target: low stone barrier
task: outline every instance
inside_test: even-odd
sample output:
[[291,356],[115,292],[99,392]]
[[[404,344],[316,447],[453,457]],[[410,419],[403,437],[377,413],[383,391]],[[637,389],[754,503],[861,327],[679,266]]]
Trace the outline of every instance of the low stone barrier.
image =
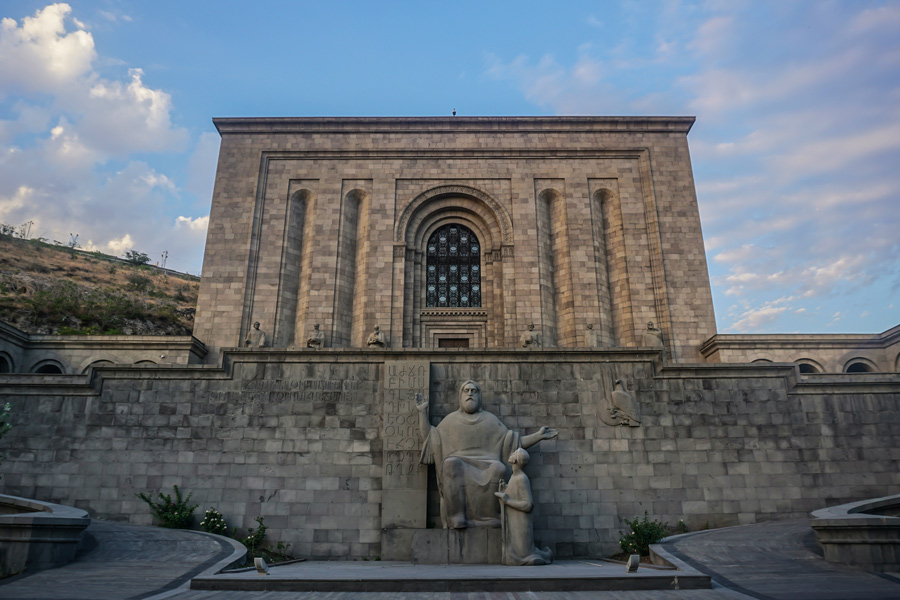
[[879,572],[900,570],[900,494],[826,508],[812,512],[811,526],[815,531],[827,561],[848,564]]
[[0,494],[0,577],[6,577],[27,570],[34,571],[63,565],[74,560],[80,535],[91,523],[86,511],[57,504]]

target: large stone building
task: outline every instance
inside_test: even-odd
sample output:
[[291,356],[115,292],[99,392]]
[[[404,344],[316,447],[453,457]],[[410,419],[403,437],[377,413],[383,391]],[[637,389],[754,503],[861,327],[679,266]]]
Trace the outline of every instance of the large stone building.
[[[272,347],[303,346],[313,323],[321,324],[327,347],[363,347],[373,325],[381,325],[389,348],[458,346],[496,348],[515,347],[529,324],[534,322],[545,347],[640,347],[649,321],[656,323],[674,361],[699,361],[699,346],[716,331],[686,135],[694,118],[575,118],[474,118],[214,119],[222,138],[195,330],[215,361],[219,348],[238,346],[254,320],[271,334]],[[459,258],[459,279],[441,267]]]
[[[170,343],[169,365],[133,365],[142,349],[123,340],[85,343],[0,329],[9,374],[0,375],[0,401],[12,402],[15,428],[2,441],[7,453],[0,484],[5,492],[85,508],[96,516],[148,524],[152,518],[134,493],[181,487],[205,507],[215,506],[232,526],[245,528],[262,515],[272,537],[293,544],[292,551],[306,557],[409,559],[443,521],[432,467],[423,464],[415,393],[429,397],[433,425],[457,409],[459,384],[473,378],[483,387],[485,409],[527,438],[545,424],[560,434],[533,449],[529,470],[536,503],[535,537],[561,557],[593,557],[616,550],[622,519],[644,514],[696,528],[802,516],[823,506],[900,492],[900,338],[897,327],[877,336],[729,336],[716,334],[687,142],[691,118],[441,118],[327,119],[216,119],[222,139],[194,337]],[[62,373],[34,373],[49,350],[56,352]],[[96,365],[93,352],[111,364]]]

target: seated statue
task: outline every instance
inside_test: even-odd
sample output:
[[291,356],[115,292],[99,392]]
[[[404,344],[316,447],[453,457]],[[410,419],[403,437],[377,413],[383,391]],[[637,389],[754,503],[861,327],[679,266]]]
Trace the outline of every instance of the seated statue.
[[508,460],[512,467],[512,474],[507,485],[501,481],[499,491],[495,493],[503,507],[503,531],[504,545],[503,560],[504,564],[514,566],[533,566],[551,564],[552,554],[549,547],[538,549],[534,544],[533,517],[531,513],[534,503],[529,479],[523,470],[529,460],[529,455],[526,450],[519,448],[512,453]]
[[647,329],[643,335],[642,345],[645,347],[656,348],[663,348],[665,347],[662,336],[662,331],[654,325],[654,324],[651,320],[648,324]]
[[524,332],[520,337],[520,341],[521,347],[528,348],[540,348],[542,345],[540,332],[534,332],[535,324],[531,323],[528,327],[528,331]]
[[245,339],[245,346],[255,348],[265,347],[266,343],[266,337],[264,332],[260,328],[260,322],[256,321],[251,329],[248,333]]
[[384,334],[380,331],[380,327],[376,324],[373,331],[369,336],[367,340],[367,347],[384,348],[386,345]]
[[309,334],[307,341],[307,347],[317,349],[324,347],[324,333],[320,330],[320,326],[317,322],[314,326],[314,330]]
[[520,437],[518,433],[507,428],[495,415],[482,410],[481,390],[476,382],[469,380],[460,385],[459,410],[449,414],[434,428],[429,421],[429,399],[416,396],[420,430],[424,442],[420,459],[423,464],[434,464],[441,501],[441,516],[444,528],[460,529],[470,527],[500,527],[499,506],[494,494],[500,481],[508,478],[509,466],[504,461],[518,447],[527,448],[545,439],[556,437],[558,431],[544,426],[537,432]]

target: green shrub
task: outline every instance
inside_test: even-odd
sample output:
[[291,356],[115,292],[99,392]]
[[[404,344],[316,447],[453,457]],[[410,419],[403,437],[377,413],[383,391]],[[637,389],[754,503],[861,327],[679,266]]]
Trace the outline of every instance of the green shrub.
[[152,287],[152,280],[148,277],[137,274],[132,274],[127,276],[127,280],[129,283],[129,287],[141,293],[145,292]]
[[149,494],[137,493],[136,496],[148,504],[153,515],[159,520],[162,527],[181,529],[187,529],[191,527],[194,511],[200,504],[189,505],[192,494],[190,494],[184,499],[178,486],[174,484],[175,499],[173,500],[171,495],[158,493],[159,501],[154,501]]
[[248,535],[241,541],[248,550],[248,558],[255,557],[262,557],[268,562],[273,563],[283,561],[291,558],[287,553],[291,545],[279,541],[274,548],[268,547],[264,545],[267,528],[264,523],[264,517],[260,516],[255,519],[259,526],[257,529],[251,528],[248,529]]
[[636,518],[632,520],[624,519],[628,529],[625,533],[621,534],[619,542],[621,548],[624,553],[631,554],[639,554],[643,556],[649,556],[649,545],[656,543],[669,535],[667,524],[656,520],[650,521],[646,512],[643,519]]
[[200,528],[206,532],[225,536],[229,536],[229,530],[222,514],[218,512],[215,508],[211,508],[206,511],[203,519],[200,523]]

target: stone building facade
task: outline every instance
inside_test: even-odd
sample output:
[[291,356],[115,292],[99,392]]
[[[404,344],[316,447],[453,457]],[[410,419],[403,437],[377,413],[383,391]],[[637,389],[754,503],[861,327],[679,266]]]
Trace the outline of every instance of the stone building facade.
[[[320,324],[327,347],[363,347],[371,328],[380,324],[390,348],[455,346],[497,348],[518,346],[521,333],[534,322],[545,347],[639,347],[648,322],[656,324],[674,361],[699,361],[699,346],[716,331],[686,136],[694,118],[456,118],[448,118],[370,118],[214,119],[222,139],[194,334],[210,348],[209,361],[215,361],[221,348],[239,346],[253,322],[259,321],[274,347],[303,347],[313,324]],[[429,248],[448,226],[463,230],[480,276],[479,302],[428,300],[429,270]]]
[[737,363],[780,362],[797,364],[801,373],[881,373],[900,372],[900,324],[878,334],[719,334],[706,341],[699,349],[708,362]]
[[[271,539],[290,543],[292,552],[307,558],[410,559],[417,539],[441,526],[435,479],[420,457],[416,392],[429,396],[433,426],[458,407],[458,387],[469,378],[482,384],[485,408],[509,428],[528,436],[545,424],[560,434],[534,447],[528,470],[535,496],[534,537],[561,558],[591,558],[614,552],[626,518],[647,514],[694,529],[802,516],[825,506],[900,492],[900,383],[897,327],[877,336],[717,336],[687,143],[692,118],[402,118],[398,119],[216,119],[222,140],[193,339],[74,339],[26,334],[0,326],[0,352],[14,373],[0,373],[0,402],[11,402],[14,428],[3,439],[3,492],[83,508],[95,517],[149,524],[153,518],[135,493],[182,488],[204,507],[215,506],[241,534],[263,516]],[[632,403],[628,424],[617,420],[612,409],[625,390]],[[166,366],[129,365],[155,353],[169,355]],[[53,351],[62,372],[34,372]],[[815,358],[824,373],[802,374],[796,363]],[[266,343],[244,343],[257,320]],[[878,367],[856,373],[854,355]],[[384,335],[367,343],[376,324]]]

